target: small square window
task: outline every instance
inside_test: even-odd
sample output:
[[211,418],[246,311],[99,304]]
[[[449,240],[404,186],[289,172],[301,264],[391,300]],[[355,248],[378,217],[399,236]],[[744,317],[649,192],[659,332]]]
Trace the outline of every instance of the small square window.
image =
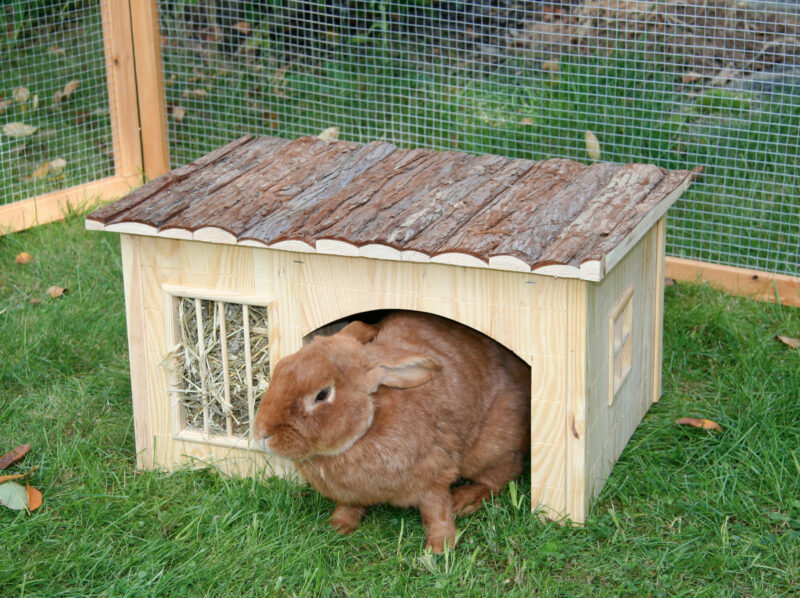
[[609,391],[608,404],[611,405],[620,389],[630,373],[632,366],[632,335],[632,322],[633,288],[629,287],[620,297],[613,308],[609,317]]
[[174,296],[175,307],[177,342],[168,356],[172,366],[172,392],[176,393],[179,406],[179,429],[202,432],[209,435],[248,438],[251,433],[250,426],[254,410],[254,403],[265,390],[269,382],[270,356],[267,307],[226,301],[180,296]]

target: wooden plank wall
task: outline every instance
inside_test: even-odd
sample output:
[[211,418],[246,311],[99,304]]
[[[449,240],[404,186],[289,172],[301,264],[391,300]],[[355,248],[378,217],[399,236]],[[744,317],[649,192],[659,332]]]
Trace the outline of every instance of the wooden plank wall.
[[[593,348],[587,353],[586,416],[586,474],[583,504],[586,509],[591,498],[599,493],[628,441],[653,401],[656,382],[656,354],[660,354],[660,340],[656,335],[655,322],[659,315],[658,305],[661,300],[659,289],[664,289],[655,281],[659,275],[659,227],[655,226],[600,284],[588,286],[587,345]],[[609,393],[608,370],[610,363],[609,316],[622,293],[633,287],[633,359],[631,372],[616,394],[612,404],[608,405]],[[575,496],[576,509],[580,506]]]
[[171,469],[187,464],[213,460],[218,468],[231,474],[252,475],[270,466],[278,473],[290,472],[289,464],[279,461],[269,463],[261,451],[176,440],[171,425],[170,399],[166,391],[169,379],[163,360],[174,339],[167,338],[169,311],[165,306],[165,293],[179,287],[187,288],[187,294],[202,289],[204,293],[269,299],[272,363],[302,347],[303,336],[332,321],[355,313],[376,309],[412,309],[438,314],[464,323],[497,339],[531,364],[533,437],[531,450],[533,504],[543,503],[554,517],[562,515],[566,505],[565,407],[562,398],[567,380],[566,341],[568,292],[572,281],[535,275],[446,265],[386,261],[317,254],[304,254],[259,248],[128,235],[123,235],[126,298],[130,343],[138,461],[139,467]]

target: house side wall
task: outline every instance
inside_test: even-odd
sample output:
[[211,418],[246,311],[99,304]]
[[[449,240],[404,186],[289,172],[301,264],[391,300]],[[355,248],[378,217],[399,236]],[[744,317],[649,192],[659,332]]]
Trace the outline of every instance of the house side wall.
[[411,309],[445,316],[484,332],[518,354],[531,365],[532,393],[532,505],[543,504],[548,512],[562,515],[566,508],[565,394],[567,383],[566,368],[567,280],[528,274],[438,264],[389,261],[318,254],[305,254],[251,247],[124,235],[126,294],[128,300],[134,402],[140,467],[170,469],[211,460],[223,472],[250,476],[269,466],[278,475],[291,472],[291,465],[281,460],[268,460],[261,451],[175,439],[168,373],[163,360],[176,341],[170,337],[172,312],[168,293],[179,287],[201,295],[219,295],[233,302],[236,296],[270,299],[271,364],[301,348],[304,335],[344,316],[375,309]]
[[[654,364],[657,358],[660,366],[660,336],[656,336],[656,328],[660,329],[660,306],[663,299],[663,285],[658,279],[663,276],[663,244],[659,244],[659,226],[654,226],[599,284],[588,285],[587,315],[586,436],[585,503],[600,492],[614,465],[654,398],[653,387],[657,384]],[[619,299],[629,287],[633,287],[632,350],[631,371],[609,405],[609,370],[611,366],[609,318]]]
[[573,279],[568,282],[568,307],[566,337],[567,345],[567,367],[564,373],[566,393],[565,398],[566,416],[563,424],[567,458],[566,463],[566,512],[573,523],[584,523],[588,507],[586,480],[586,396],[588,367],[587,358],[587,317],[589,294],[589,288],[594,285],[585,281]]

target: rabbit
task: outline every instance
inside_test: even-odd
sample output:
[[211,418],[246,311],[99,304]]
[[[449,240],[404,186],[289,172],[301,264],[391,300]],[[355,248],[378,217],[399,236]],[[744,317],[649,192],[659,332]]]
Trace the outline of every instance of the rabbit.
[[[338,532],[346,534],[356,529],[368,506],[382,503],[419,509],[426,532],[426,547],[437,553],[454,546],[456,535],[454,516],[475,512],[483,502],[520,474],[530,441],[530,367],[509,350],[480,333],[444,318],[417,312],[396,311],[373,326],[356,320],[331,337],[319,336],[296,353],[278,361],[269,386],[261,400],[255,416],[254,435],[266,451],[291,459],[304,478],[322,494],[338,503],[329,522]],[[450,489],[460,477],[472,482]]]

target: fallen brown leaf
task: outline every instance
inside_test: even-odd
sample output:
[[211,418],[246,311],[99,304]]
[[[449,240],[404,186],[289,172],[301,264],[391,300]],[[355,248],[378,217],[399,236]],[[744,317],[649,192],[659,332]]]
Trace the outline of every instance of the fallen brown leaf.
[[27,101],[30,96],[30,90],[26,87],[20,87],[13,89],[12,94],[15,101],[19,103],[23,103]]
[[61,296],[66,293],[67,289],[55,285],[48,288],[46,292],[51,298],[57,298]]
[[42,505],[43,501],[42,493],[36,488],[26,484],[28,496],[28,511],[31,512],[37,509]]
[[21,180],[23,181],[34,180],[38,180],[46,178],[50,171],[50,162],[44,162],[37,167],[28,177],[22,177]]
[[65,86],[62,90],[56,91],[54,95],[53,100],[54,105],[58,106],[62,100],[71,98],[70,97],[77,88],[81,85],[79,80],[70,80]]
[[529,117],[524,117],[520,122],[520,124],[525,125],[532,125],[533,123],[532,119]]
[[171,113],[173,118],[178,122],[182,122],[186,114],[186,109],[180,106],[176,106],[172,108]]
[[209,91],[199,88],[195,88],[197,89],[185,90],[182,93],[182,97],[186,98],[191,97],[195,97],[201,99],[207,95]]
[[702,79],[703,75],[699,73],[692,71],[688,71],[682,76],[682,80],[684,84],[692,83]]
[[19,474],[12,474],[0,476],[0,483],[3,483],[9,481],[26,477],[38,469],[38,465],[34,465],[29,471]]
[[65,98],[69,98],[72,94],[80,85],[80,80],[70,80],[65,86],[62,93]]
[[252,32],[252,27],[250,23],[246,21],[239,21],[232,25],[232,28],[239,32],[240,34],[244,35],[248,35]]
[[317,137],[329,143],[337,140],[339,136],[340,132],[340,127],[336,126],[332,126],[334,127],[329,127],[322,131]]
[[16,138],[23,137],[27,137],[34,134],[38,129],[38,127],[19,122],[12,122],[3,126],[3,131],[6,136]]
[[585,133],[585,143],[588,155],[591,160],[596,161],[600,160],[601,154],[601,150],[599,141],[595,134],[592,131],[588,130]]
[[28,443],[15,447],[0,457],[0,469],[6,469],[11,465],[19,461],[27,455],[30,450],[31,445]]
[[33,260],[33,256],[27,252],[20,252],[15,258],[15,262],[18,264],[30,264]]
[[542,70],[550,72],[555,72],[559,71],[560,66],[558,61],[544,61],[541,66]]
[[779,335],[775,337],[783,343],[794,349],[800,348],[800,339],[784,336]]
[[38,305],[41,304],[41,300],[37,298],[31,298],[28,302],[34,305]]
[[675,285],[675,281],[674,279],[669,277],[665,277],[664,283],[666,287],[674,286]]
[[675,423],[679,425],[687,425],[695,427],[699,427],[708,430],[714,430],[721,431],[722,429],[720,425],[712,420],[700,418],[685,417],[675,421]]

